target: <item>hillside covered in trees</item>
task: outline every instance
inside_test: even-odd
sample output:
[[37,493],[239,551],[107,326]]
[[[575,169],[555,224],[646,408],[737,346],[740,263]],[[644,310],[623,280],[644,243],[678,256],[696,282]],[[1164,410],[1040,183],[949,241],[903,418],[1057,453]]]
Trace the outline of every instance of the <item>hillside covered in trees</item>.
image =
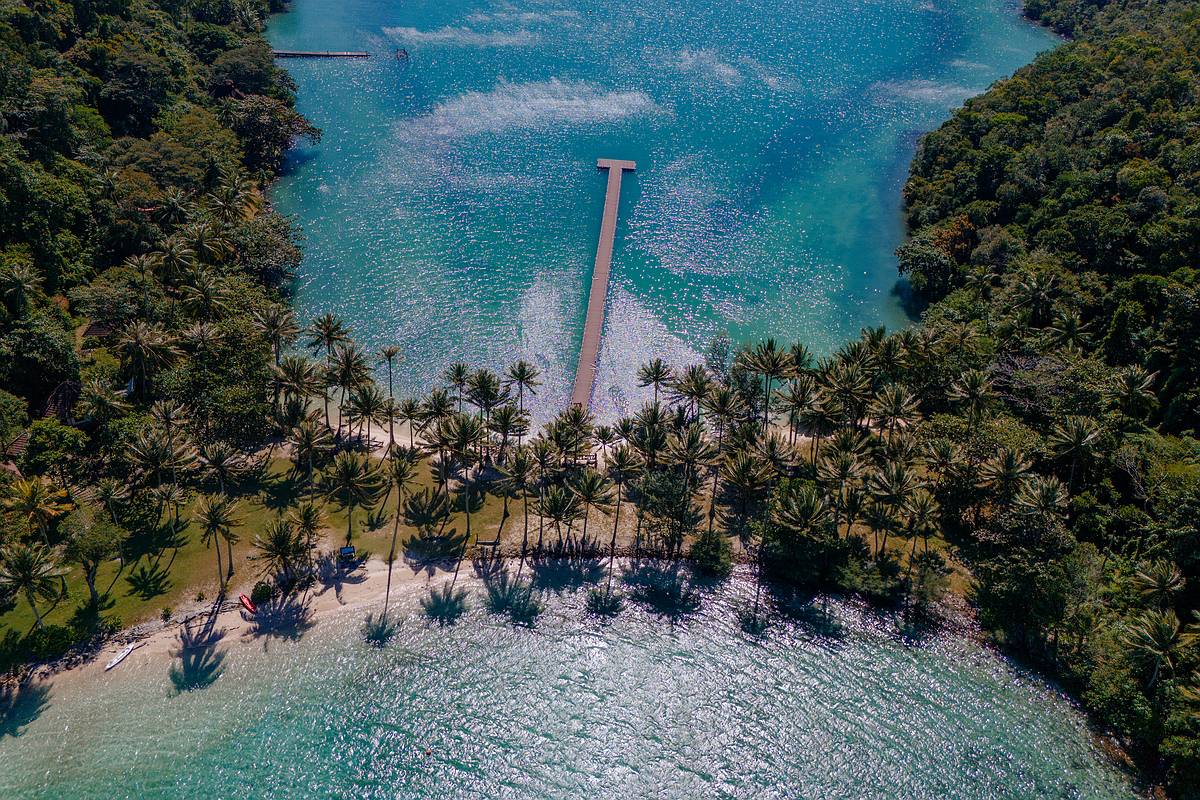
[[[923,141],[904,192],[913,235],[898,251],[901,267],[928,306],[921,323],[901,332],[868,331],[827,358],[814,359],[802,345],[715,343],[703,365],[646,364],[638,376],[654,400],[608,427],[574,408],[534,434],[526,407],[539,376],[523,361],[502,374],[457,364],[422,397],[393,398],[390,378],[402,351],[365,352],[330,314],[301,327],[286,305],[286,283],[300,256],[295,235],[261,195],[294,138],[319,135],[293,109],[291,88],[260,35],[267,6],[242,2],[0,2],[0,440],[18,474],[0,473],[0,650],[3,666],[45,657],[160,607],[169,585],[215,555],[217,596],[251,559],[269,580],[263,600],[303,585],[330,528],[354,544],[380,524],[395,556],[399,533],[456,561],[519,508],[519,556],[614,554],[623,507],[633,555],[691,559],[699,571],[725,575],[735,554],[756,566],[764,606],[801,602],[815,590],[849,591],[896,609],[914,626],[967,565],[966,594],[996,639],[1063,680],[1178,798],[1200,795],[1200,695],[1196,609],[1200,607],[1200,373],[1197,269],[1200,265],[1200,128],[1197,105],[1200,22],[1196,3],[1030,3],[1028,12],[1076,38],[974,100]],[[618,609],[620,589],[609,579],[591,595],[598,614]],[[508,612],[536,615],[532,584],[520,584]],[[468,537],[446,538],[461,522]]]
[[[990,628],[1064,677],[1105,723],[1164,761],[1180,797],[1200,793],[1200,723],[1194,707],[1198,687],[1181,678],[1197,664],[1193,625],[1200,602],[1200,454],[1195,437],[1200,415],[1200,5],[1192,1],[1087,3],[1029,0],[1029,14],[1076,38],[968,102],[943,127],[923,138],[904,191],[911,237],[898,251],[901,268],[928,307],[926,329],[948,323],[969,326],[1005,412],[1021,427],[1070,429],[1079,453],[1087,455],[1065,476],[1072,493],[1065,528],[1048,551],[1019,528],[1000,534],[988,525],[961,530],[979,583],[976,599]],[[1137,652],[1146,645],[1156,652],[1153,678],[1140,671]],[[1150,568],[1159,587],[1140,598],[1134,587]]]

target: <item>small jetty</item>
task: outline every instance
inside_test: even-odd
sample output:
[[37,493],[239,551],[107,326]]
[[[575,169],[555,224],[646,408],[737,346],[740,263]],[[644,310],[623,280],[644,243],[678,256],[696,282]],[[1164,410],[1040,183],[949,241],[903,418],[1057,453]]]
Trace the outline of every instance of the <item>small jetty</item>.
[[370,58],[370,53],[363,51],[305,51],[283,50],[272,50],[273,57],[280,58]]
[[623,172],[636,170],[636,164],[632,161],[609,159],[598,159],[596,168],[608,170],[607,189],[590,291],[583,338],[572,396],[571,404],[586,408],[590,405],[603,326],[604,316]]

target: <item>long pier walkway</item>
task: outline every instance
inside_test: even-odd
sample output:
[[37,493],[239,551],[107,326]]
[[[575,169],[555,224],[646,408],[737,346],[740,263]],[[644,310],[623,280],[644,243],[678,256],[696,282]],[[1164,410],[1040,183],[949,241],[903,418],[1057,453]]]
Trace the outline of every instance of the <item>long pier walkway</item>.
[[598,159],[597,169],[608,169],[607,189],[590,291],[583,338],[571,402],[585,409],[590,405],[602,333],[607,292],[623,172],[636,169],[635,161],[607,159]]
[[272,50],[273,57],[282,58],[369,58],[371,53],[360,51],[303,51],[281,50]]

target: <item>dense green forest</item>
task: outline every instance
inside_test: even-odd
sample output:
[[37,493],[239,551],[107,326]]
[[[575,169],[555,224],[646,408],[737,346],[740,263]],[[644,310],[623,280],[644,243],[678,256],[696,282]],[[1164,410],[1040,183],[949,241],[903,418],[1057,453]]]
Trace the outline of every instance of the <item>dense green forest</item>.
[[[287,307],[287,284],[299,258],[298,236],[261,195],[294,139],[320,135],[293,108],[292,88],[260,34],[269,7],[251,2],[0,2],[0,439],[13,468],[0,474],[0,618],[0,662],[7,667],[57,654],[156,607],[171,581],[209,580],[214,556],[218,594],[251,563],[264,578],[260,600],[303,584],[331,527],[353,544],[379,529],[389,550],[464,554],[513,513],[519,557],[602,557],[617,552],[624,517],[632,556],[689,557],[700,572],[723,577],[736,557],[752,566],[761,586],[745,625],[758,629],[761,607],[789,608],[825,589],[855,593],[896,610],[902,624],[919,627],[955,580],[997,641],[1061,679],[1177,798],[1200,795],[1200,685],[1196,611],[1200,606],[1200,354],[1200,258],[1200,4],[1029,2],[1029,14],[1076,38],[976,98],[921,142],[904,195],[912,234],[897,255],[924,308],[922,323],[902,332],[869,331],[822,360],[798,344],[715,342],[702,365],[645,364],[638,377],[654,398],[632,416],[604,426],[574,408],[534,432],[527,408],[540,380],[524,361],[501,374],[456,363],[423,397],[394,398],[391,374],[404,366],[398,347],[367,354],[332,315],[300,325]],[[516,618],[537,616],[536,596],[518,567],[503,607]],[[589,603],[598,614],[615,612],[637,575],[595,586]],[[694,594],[677,585],[661,601],[687,606]]]
[[[1187,629],[1200,605],[1200,480],[1196,431],[1200,416],[1200,4],[1192,2],[1031,2],[1028,12],[1076,38],[973,99],[920,145],[904,192],[912,236],[898,252],[902,269],[926,301],[925,329],[948,323],[970,327],[978,366],[989,375],[1006,418],[1031,433],[1021,449],[1049,467],[1044,433],[1062,427],[1075,441],[1067,482],[1071,496],[1064,528],[1049,540],[990,522],[944,520],[966,543],[964,550],[980,582],[974,596],[990,628],[1062,676],[1105,723],[1165,763],[1180,797],[1200,793],[1200,724],[1195,711],[1196,687],[1184,678],[1196,668],[1195,640]],[[1155,678],[1145,676],[1136,646],[1155,642]],[[1138,588],[1140,576],[1154,579],[1157,589]]]

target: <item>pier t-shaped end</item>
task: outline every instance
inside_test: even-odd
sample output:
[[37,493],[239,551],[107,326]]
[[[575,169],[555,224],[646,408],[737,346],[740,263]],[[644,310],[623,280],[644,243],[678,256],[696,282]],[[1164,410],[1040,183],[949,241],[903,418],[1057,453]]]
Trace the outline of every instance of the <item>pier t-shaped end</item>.
[[624,160],[599,158],[597,162],[597,169],[603,169],[608,168],[622,170],[627,170],[632,171],[636,169],[636,163],[632,161]]

